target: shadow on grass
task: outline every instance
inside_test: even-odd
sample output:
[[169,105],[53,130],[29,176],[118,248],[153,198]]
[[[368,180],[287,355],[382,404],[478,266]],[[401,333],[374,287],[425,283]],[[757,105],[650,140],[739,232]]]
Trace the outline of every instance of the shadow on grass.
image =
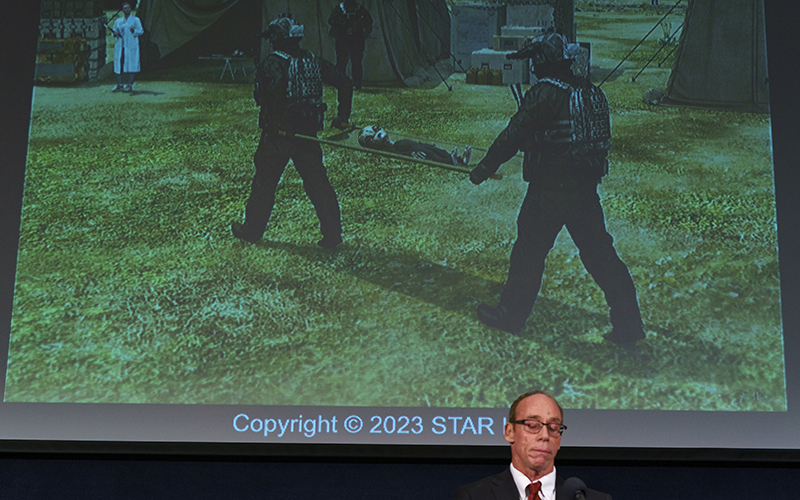
[[[314,246],[301,246],[294,244],[264,240],[258,245],[286,252],[310,261],[328,262],[337,270],[378,286],[391,292],[408,296],[441,309],[461,314],[478,322],[474,308],[481,302],[496,306],[504,283],[486,279],[463,271],[425,260],[406,252],[380,249],[346,243],[333,252],[327,251]],[[567,355],[574,355],[593,342],[585,337],[584,332],[610,330],[609,315],[572,306],[561,301],[540,296],[524,330],[518,337],[546,343]],[[603,341],[612,351],[617,347]]]
[[165,95],[166,93],[167,92],[163,92],[145,91],[134,90],[128,93],[128,94],[132,96],[143,95],[151,95],[155,96],[160,95]]
[[[611,329],[607,309],[595,311],[573,306],[564,301],[540,296],[523,332],[519,336],[520,341],[535,341],[555,356],[580,362],[622,376],[644,379],[652,378],[654,371],[666,370],[678,381],[714,381],[722,377],[734,381],[740,361],[735,353],[727,352],[721,346],[702,342],[692,331],[678,332],[651,324],[645,326],[649,337],[634,348],[622,348],[600,338]],[[422,259],[410,252],[372,248],[349,241],[333,252],[314,246],[263,240],[257,246],[288,253],[304,260],[329,266],[335,272],[349,275],[387,290],[469,318],[480,328],[474,308],[482,301],[494,306],[497,302],[503,283],[487,279],[456,269]],[[498,332],[487,327],[482,327],[496,336]]]
[[378,286],[394,293],[405,295],[448,311],[452,311],[474,316],[474,310],[479,302],[489,300],[501,290],[502,284],[432,262],[421,260],[409,253],[388,251],[351,243],[345,243],[332,252],[313,246],[302,246],[290,243],[263,240],[257,245],[286,252],[310,261],[326,262],[333,266],[337,272],[345,273]]

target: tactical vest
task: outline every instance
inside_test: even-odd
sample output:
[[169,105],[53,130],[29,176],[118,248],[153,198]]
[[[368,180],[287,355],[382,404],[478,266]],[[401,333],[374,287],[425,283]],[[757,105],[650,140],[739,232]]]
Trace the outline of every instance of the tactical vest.
[[296,58],[284,52],[275,50],[274,54],[288,61],[284,102],[278,118],[279,128],[289,132],[306,132],[323,130],[324,116],[327,106],[322,100],[323,92],[323,85],[320,66],[314,54],[310,52],[304,52],[302,57]]
[[[560,80],[551,78],[543,78],[538,82],[555,86],[569,93],[569,109],[560,118],[536,133],[533,139],[525,146],[527,163],[526,170],[530,173],[536,172],[537,176],[581,176],[593,181],[598,180],[608,172],[607,155],[611,145],[611,130],[609,104],[605,95],[598,87],[592,86],[588,88],[574,87]],[[560,171],[566,166],[571,167],[572,171],[564,172]]]

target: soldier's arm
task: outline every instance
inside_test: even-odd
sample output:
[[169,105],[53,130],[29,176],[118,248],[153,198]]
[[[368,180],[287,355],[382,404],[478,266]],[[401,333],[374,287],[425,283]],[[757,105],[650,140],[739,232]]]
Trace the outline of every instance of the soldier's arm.
[[364,32],[364,37],[368,36],[372,33],[373,29],[373,20],[368,10],[362,5],[361,10],[362,8],[363,15],[362,19]]
[[526,142],[531,139],[536,130],[542,125],[555,117],[558,105],[556,101],[558,97],[549,86],[533,87],[528,93],[526,93],[517,112],[513,115],[505,129],[497,136],[484,157],[470,175],[470,179],[474,184],[479,184],[496,172],[502,164],[509,160],[520,151]]
[[341,10],[338,5],[332,10],[327,22],[329,25],[334,26],[338,25],[342,23],[342,17]]

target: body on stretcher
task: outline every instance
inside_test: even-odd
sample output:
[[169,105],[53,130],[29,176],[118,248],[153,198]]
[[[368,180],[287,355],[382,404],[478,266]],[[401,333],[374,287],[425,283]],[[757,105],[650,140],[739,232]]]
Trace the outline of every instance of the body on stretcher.
[[[425,158],[420,158],[396,153],[391,151],[361,146],[358,139],[362,129],[356,127],[336,133],[325,137],[318,137],[295,134],[295,136],[301,138],[317,142],[321,144],[374,154],[400,160],[469,174],[486,152],[486,148],[472,147],[473,152],[467,162],[457,165],[435,161]],[[522,172],[522,154],[520,153],[504,164],[498,172],[490,178],[498,180],[504,176]],[[390,135],[397,138],[398,142],[402,140],[414,141],[427,144],[434,142],[443,149],[451,147],[458,148],[455,144],[448,141],[436,141],[391,131]]]

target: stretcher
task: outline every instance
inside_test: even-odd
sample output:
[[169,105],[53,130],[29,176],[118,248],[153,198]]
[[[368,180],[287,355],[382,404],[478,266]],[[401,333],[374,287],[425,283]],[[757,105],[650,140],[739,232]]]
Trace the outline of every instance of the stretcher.
[[[469,174],[486,153],[486,149],[473,146],[473,153],[468,165],[459,166],[403,155],[388,151],[363,147],[358,142],[358,137],[362,127],[355,127],[319,137],[297,134],[293,136],[316,142],[326,146],[338,147],[391,158],[412,163]],[[457,146],[462,153],[464,144],[458,144],[447,141],[422,138],[396,131],[387,130],[390,137],[395,141],[406,139],[428,144],[434,144],[448,152]],[[508,175],[522,171],[522,155],[518,154],[501,166],[500,170],[489,178],[497,180],[502,179],[504,175]]]

